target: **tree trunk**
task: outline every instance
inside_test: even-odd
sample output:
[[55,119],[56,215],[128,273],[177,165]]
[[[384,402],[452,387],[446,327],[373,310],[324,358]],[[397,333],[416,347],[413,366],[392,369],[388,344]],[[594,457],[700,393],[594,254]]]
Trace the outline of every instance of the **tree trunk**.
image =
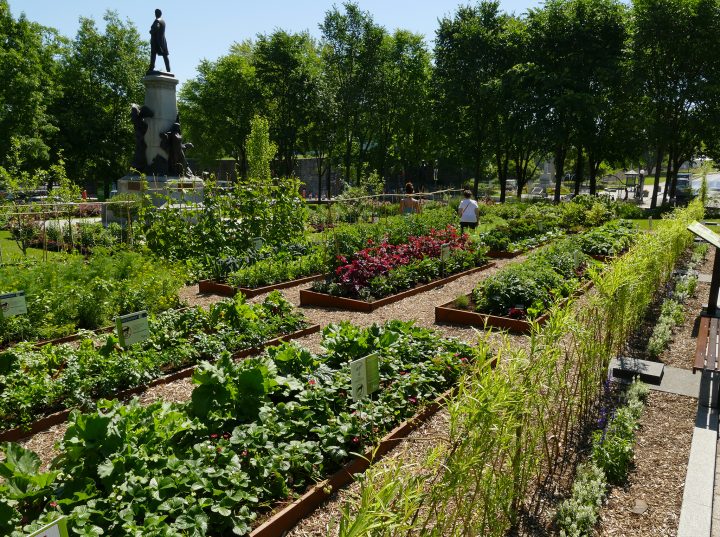
[[478,190],[480,177],[481,165],[481,161],[478,156],[475,163],[475,173],[473,189],[473,195],[475,199],[478,199]]
[[599,166],[595,166],[596,159],[593,153],[588,154],[589,176],[589,189],[592,196],[596,195],[597,186],[596,185],[597,173]]
[[664,152],[664,148],[660,145],[657,150],[655,165],[655,173],[653,189],[652,197],[651,202],[651,209],[655,209],[657,206],[657,194],[658,196],[660,178],[661,168]]
[[672,171],[673,154],[672,150],[668,157],[668,161],[666,169],[666,178],[665,187],[663,193],[663,198],[662,205],[666,204],[668,200],[668,192],[671,181],[673,169]]
[[554,202],[559,204],[560,200],[562,181],[564,174],[564,169],[566,154],[566,148],[557,148],[555,152],[555,183]]
[[576,165],[575,170],[575,186],[574,193],[577,197],[580,193],[580,187],[583,180],[583,172],[584,168],[583,157],[583,150],[581,146],[578,146],[578,153]]

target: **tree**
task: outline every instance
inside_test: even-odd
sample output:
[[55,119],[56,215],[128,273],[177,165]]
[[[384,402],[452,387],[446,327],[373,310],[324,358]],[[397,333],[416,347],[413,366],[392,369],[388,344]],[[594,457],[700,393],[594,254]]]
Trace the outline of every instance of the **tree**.
[[262,93],[271,127],[271,135],[278,147],[278,154],[281,164],[281,175],[290,176],[293,172],[296,155],[300,149],[300,131],[309,122],[310,102],[315,90],[313,86],[317,83],[320,66],[319,54],[313,41],[307,33],[292,34],[279,30],[268,36],[259,36],[254,52],[253,59],[260,90]]
[[[17,20],[13,19],[7,0],[0,0],[0,41],[3,45],[0,49],[0,78],[3,82],[0,86],[0,166],[16,167],[18,171],[28,171],[48,164],[50,160],[50,146],[58,130],[48,109],[48,105],[56,95],[58,88],[55,82],[57,68],[53,56],[59,47],[59,40],[53,31],[38,24],[28,21],[23,14]],[[16,148],[19,161],[11,155],[11,148]]]
[[662,163],[668,153],[666,185],[673,195],[677,170],[682,162],[689,159],[700,146],[708,118],[716,117],[718,86],[718,71],[720,67],[720,37],[717,31],[720,20],[720,11],[717,0],[636,0],[633,11],[634,22],[633,58],[637,83],[641,85],[649,138],[655,147],[655,178],[651,206],[656,207]]
[[251,130],[246,142],[248,165],[248,175],[253,180],[263,182],[270,182],[272,178],[270,164],[277,152],[277,145],[270,141],[270,128],[267,119],[261,116],[255,116],[251,122]]
[[180,91],[179,108],[182,121],[186,128],[187,137],[196,144],[201,159],[207,162],[213,159],[231,156],[240,164],[241,173],[245,175],[247,168],[246,139],[250,132],[250,122],[255,115],[263,112],[262,97],[253,61],[253,44],[247,41],[232,46],[228,55],[220,58],[214,62],[204,60],[198,67],[199,77],[187,82]]
[[398,30],[392,35],[386,35],[382,43],[380,64],[374,84],[375,102],[370,106],[373,147],[370,152],[370,167],[377,170],[383,179],[391,168],[399,168],[405,176],[410,166],[418,166],[423,159],[430,158],[431,117],[430,88],[431,69],[430,56],[422,36],[403,30]]
[[60,125],[59,144],[63,150],[69,176],[74,179],[93,182],[101,178],[106,198],[110,193],[111,180],[129,172],[129,161],[133,154],[134,135],[129,116],[132,102],[143,102],[144,91],[141,80],[147,66],[148,46],[141,39],[135,26],[130,21],[121,21],[116,12],[109,11],[104,15],[105,31],[100,34],[93,19],[81,17],[79,30],[75,38],[63,52],[61,59],[60,76],[63,94],[53,105],[53,111]]
[[498,101],[496,97],[497,81],[502,72],[502,49],[500,36],[502,32],[505,16],[499,13],[499,1],[482,1],[476,7],[460,6],[453,18],[443,18],[436,33],[434,90],[437,108],[436,113],[439,128],[445,135],[448,148],[461,162],[469,163],[474,169],[474,189],[476,197],[482,171],[491,155],[492,145],[490,131],[496,120]]
[[370,132],[371,122],[366,111],[375,105],[379,96],[374,90],[378,88],[377,82],[380,66],[381,48],[385,33],[383,28],[375,24],[369,13],[361,11],[357,4],[350,2],[343,3],[345,14],[336,8],[327,12],[324,20],[320,27],[323,37],[322,46],[323,54],[324,74],[329,80],[335,96],[339,120],[337,125],[339,142],[343,147],[343,162],[346,179],[350,179],[354,156],[356,156],[355,166],[356,180],[359,185],[363,164],[363,157],[369,146],[374,141]]

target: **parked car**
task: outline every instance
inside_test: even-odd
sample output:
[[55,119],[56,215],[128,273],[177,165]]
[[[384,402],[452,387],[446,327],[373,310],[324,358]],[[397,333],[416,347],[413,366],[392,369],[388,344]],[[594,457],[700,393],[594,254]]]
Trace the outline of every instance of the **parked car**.
[[691,173],[681,172],[677,174],[675,195],[677,200],[679,201],[692,199],[695,195],[692,188],[691,179]]

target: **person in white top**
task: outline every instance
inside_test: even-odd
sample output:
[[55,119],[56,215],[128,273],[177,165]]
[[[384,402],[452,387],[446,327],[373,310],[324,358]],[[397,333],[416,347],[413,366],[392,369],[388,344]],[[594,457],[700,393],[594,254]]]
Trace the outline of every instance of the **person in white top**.
[[461,233],[464,233],[466,228],[475,229],[478,223],[479,210],[477,201],[471,199],[471,191],[467,189],[463,191],[464,198],[460,203],[458,209],[458,213],[460,217],[460,223]]

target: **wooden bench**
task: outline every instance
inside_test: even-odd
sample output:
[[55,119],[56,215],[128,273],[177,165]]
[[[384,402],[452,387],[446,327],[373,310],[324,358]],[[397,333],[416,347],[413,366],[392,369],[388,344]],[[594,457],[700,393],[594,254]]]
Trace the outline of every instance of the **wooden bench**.
[[695,360],[693,368],[693,373],[699,370],[704,371],[720,371],[720,363],[718,349],[718,344],[720,341],[720,318],[714,317],[701,316],[697,340]]

